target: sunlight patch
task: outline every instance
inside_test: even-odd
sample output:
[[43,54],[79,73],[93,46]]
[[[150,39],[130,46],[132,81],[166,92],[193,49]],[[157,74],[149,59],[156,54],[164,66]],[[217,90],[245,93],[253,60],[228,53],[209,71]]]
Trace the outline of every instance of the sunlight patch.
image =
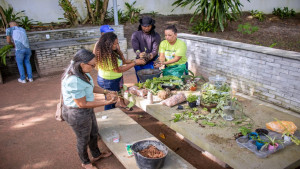
[[30,169],[28,168],[32,169],[35,169],[46,168],[50,166],[51,164],[51,162],[49,161],[43,161],[33,164],[27,164],[23,166],[22,165],[22,169]]
[[53,117],[49,114],[45,114],[45,115],[38,117],[33,117],[26,120],[22,122],[17,122],[19,123],[11,127],[14,129],[18,129],[28,127],[34,125],[39,122],[43,121],[50,117]]

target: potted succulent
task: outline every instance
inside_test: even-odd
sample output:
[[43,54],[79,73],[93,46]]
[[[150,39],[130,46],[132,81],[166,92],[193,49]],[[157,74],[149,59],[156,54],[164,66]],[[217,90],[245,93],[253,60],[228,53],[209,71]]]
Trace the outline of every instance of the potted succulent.
[[192,107],[196,107],[196,102],[198,98],[198,96],[197,95],[189,94],[187,98],[188,103],[189,107],[194,108]]
[[264,145],[262,148],[268,147],[269,152],[270,151],[274,151],[278,148],[279,144],[283,145],[282,141],[277,139],[276,138],[276,137],[273,138],[268,135],[264,135],[268,138],[268,140]]

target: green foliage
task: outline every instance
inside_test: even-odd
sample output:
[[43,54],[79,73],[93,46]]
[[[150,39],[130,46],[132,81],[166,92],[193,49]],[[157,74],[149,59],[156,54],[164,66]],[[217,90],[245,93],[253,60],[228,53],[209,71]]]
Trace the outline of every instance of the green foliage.
[[[69,22],[72,25],[77,25],[78,23],[78,17],[76,13],[77,13],[77,12],[76,8],[73,8],[73,7],[69,0],[59,0],[59,4],[62,8],[64,10],[64,19],[66,19],[68,23]],[[63,18],[58,18],[59,20],[63,19]]]
[[1,63],[5,65],[6,65],[6,57],[9,52],[10,52],[13,47],[13,45],[6,45],[4,46],[0,49],[0,53]]
[[252,131],[250,130],[252,129],[250,129],[246,127],[243,126],[239,128],[238,131],[242,133],[243,136],[245,136]]
[[234,20],[238,19],[238,18],[241,13],[240,9],[243,5],[240,2],[240,0],[177,0],[171,5],[173,6],[177,6],[174,8],[181,7],[185,7],[189,5],[190,5],[190,9],[194,7],[196,7],[193,17],[191,19],[191,23],[197,15],[201,18],[202,25],[207,25],[205,22],[211,23],[215,29],[221,28],[221,31],[224,31],[224,27],[226,26],[228,21]]
[[12,22],[10,21],[14,21],[19,22],[21,19],[23,17],[18,15],[22,14],[20,15],[24,14],[25,10],[20,11],[20,12],[15,13],[12,11],[14,11],[12,7],[7,8],[9,9],[3,10],[3,11],[6,18],[7,23]]
[[239,24],[238,27],[237,31],[242,33],[243,34],[251,34],[259,30],[258,26],[251,26],[251,25],[250,23],[246,23],[243,25],[244,24]]
[[289,10],[288,7],[284,7],[283,9],[279,8],[275,9],[274,7],[272,14],[278,16],[282,19],[289,18],[293,16],[295,16],[296,13],[295,12],[293,9]]
[[153,17],[155,17],[158,13],[159,12],[151,11],[150,10],[150,15]]
[[193,102],[197,101],[198,97],[197,95],[189,94],[187,98],[187,101],[191,103],[192,102]]
[[251,15],[255,18],[256,18],[260,21],[264,21],[265,17],[264,13],[262,11],[254,10],[256,11],[252,10],[251,11]]
[[217,28],[213,25],[214,24],[205,20],[203,21],[199,21],[191,27],[192,32],[196,34],[202,34],[204,32],[216,32],[217,30]]
[[273,43],[268,47],[272,48],[278,44],[275,42],[276,43]]
[[130,4],[127,2],[125,2],[125,5],[127,9],[126,14],[128,17],[131,23],[135,23],[138,22],[139,16],[140,13],[142,9],[138,8],[136,8],[133,6],[137,3],[136,2],[135,0],[132,4]]
[[32,22],[33,20],[32,19],[28,19],[28,18],[26,15],[25,17],[21,19],[20,24],[25,30],[29,31],[31,26],[32,26],[33,23]]
[[[119,8],[117,15],[118,13],[118,22],[121,23],[125,23],[130,19],[126,13],[120,9]],[[112,9],[107,12],[107,16],[106,18],[113,22],[114,20],[114,10],[115,9],[111,8]]]
[[273,138],[268,135],[265,135],[267,138],[268,139],[262,147],[261,149],[263,149],[268,146],[271,145],[271,146],[275,146],[276,143],[279,144],[283,145],[283,142],[280,140],[276,139],[276,137]]

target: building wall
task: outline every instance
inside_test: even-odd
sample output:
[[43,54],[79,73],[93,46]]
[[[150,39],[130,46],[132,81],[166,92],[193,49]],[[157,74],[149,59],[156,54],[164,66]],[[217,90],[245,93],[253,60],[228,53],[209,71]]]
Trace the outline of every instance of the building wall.
[[259,98],[260,99],[300,113],[300,53],[253,45],[230,41],[199,36],[186,34],[178,34],[179,38],[185,41],[188,47],[187,56],[188,56],[189,68],[205,77],[214,76],[218,74],[227,77],[227,80],[231,85],[233,89],[242,93]]
[[[58,3],[58,0],[6,0],[0,0],[0,5],[6,8],[8,4],[12,6],[16,12],[20,11],[25,10],[25,15],[31,19],[45,23],[56,22],[60,22],[63,20],[58,20],[58,18],[63,18],[63,14],[64,12]],[[173,12],[174,6],[171,5],[175,0],[151,0],[153,1],[145,0],[137,0],[135,7],[142,8],[141,13],[149,13],[153,11],[157,12],[164,15],[179,14],[189,14],[195,12],[193,7],[190,11],[189,7],[183,8],[176,8]],[[249,2],[246,0],[241,0],[241,3],[245,6],[241,8],[244,11],[257,10],[262,11],[265,13],[272,13],[273,8],[281,7],[281,8],[286,6],[290,9],[294,9],[296,12],[300,12],[300,5],[299,0],[252,0]],[[81,19],[84,19],[87,14],[86,8],[85,4],[83,0],[71,0],[72,4],[76,7]],[[125,11],[125,1],[131,4],[136,0],[117,0],[118,8]],[[108,11],[112,8],[113,4],[113,0],[110,0],[109,2]]]

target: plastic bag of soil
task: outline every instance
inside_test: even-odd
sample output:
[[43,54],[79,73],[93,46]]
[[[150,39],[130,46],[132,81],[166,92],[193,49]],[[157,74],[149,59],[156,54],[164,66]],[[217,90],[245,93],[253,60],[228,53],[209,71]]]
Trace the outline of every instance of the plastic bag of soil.
[[133,86],[128,89],[129,93],[134,95],[143,97],[147,95],[148,91],[149,90],[144,89],[140,89],[136,86]]
[[187,70],[186,69],[186,65],[184,64],[179,64],[181,65],[177,65],[169,66],[164,69],[162,69],[163,73],[163,76],[173,75],[174,76],[181,78],[182,74],[183,76],[184,74]]
[[186,97],[184,93],[179,93],[175,95],[174,95],[171,97],[161,102],[162,104],[170,107],[174,106],[183,102],[186,101]]

